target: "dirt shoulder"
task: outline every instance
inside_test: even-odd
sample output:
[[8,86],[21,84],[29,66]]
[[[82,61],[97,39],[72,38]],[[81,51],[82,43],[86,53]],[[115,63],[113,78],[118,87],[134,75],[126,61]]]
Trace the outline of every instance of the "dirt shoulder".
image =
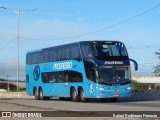
[[30,96],[25,93],[27,92],[0,92],[0,98],[29,98],[34,96]]

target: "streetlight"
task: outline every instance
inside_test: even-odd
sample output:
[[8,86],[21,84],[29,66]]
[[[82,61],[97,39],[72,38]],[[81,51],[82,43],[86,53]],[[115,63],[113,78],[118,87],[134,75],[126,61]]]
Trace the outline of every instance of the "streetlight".
[[20,33],[19,35],[20,27],[20,15],[25,13],[28,12],[36,11],[38,9],[24,10],[23,11],[19,9],[18,11],[16,10],[9,9],[5,7],[3,7],[1,6],[0,8],[6,10],[8,10],[18,15],[18,28],[17,33],[18,31],[17,38],[17,56],[18,54],[17,63],[17,92],[19,87],[18,81],[19,79],[19,47]]

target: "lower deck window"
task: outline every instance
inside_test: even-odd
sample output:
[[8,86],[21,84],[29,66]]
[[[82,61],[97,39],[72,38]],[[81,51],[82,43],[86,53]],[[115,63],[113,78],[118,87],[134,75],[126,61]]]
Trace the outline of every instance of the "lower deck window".
[[83,80],[82,74],[80,72],[72,71],[62,71],[58,72],[46,72],[42,73],[42,82],[45,83],[56,83],[71,82],[82,82]]

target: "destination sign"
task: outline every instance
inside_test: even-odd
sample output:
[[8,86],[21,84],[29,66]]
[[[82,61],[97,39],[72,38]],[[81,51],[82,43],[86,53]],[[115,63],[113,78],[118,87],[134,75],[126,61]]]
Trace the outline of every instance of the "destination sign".
[[121,61],[106,61],[105,64],[119,64],[117,65],[122,64],[124,63]]

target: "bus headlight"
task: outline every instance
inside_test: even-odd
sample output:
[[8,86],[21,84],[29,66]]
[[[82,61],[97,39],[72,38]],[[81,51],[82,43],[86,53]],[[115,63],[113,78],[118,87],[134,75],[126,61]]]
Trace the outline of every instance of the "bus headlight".
[[101,87],[96,86],[96,89],[101,90],[106,90],[103,88],[99,88]]
[[131,90],[131,87],[127,87],[129,88],[126,88],[126,90]]
[[99,88],[99,90],[106,90],[103,88]]

